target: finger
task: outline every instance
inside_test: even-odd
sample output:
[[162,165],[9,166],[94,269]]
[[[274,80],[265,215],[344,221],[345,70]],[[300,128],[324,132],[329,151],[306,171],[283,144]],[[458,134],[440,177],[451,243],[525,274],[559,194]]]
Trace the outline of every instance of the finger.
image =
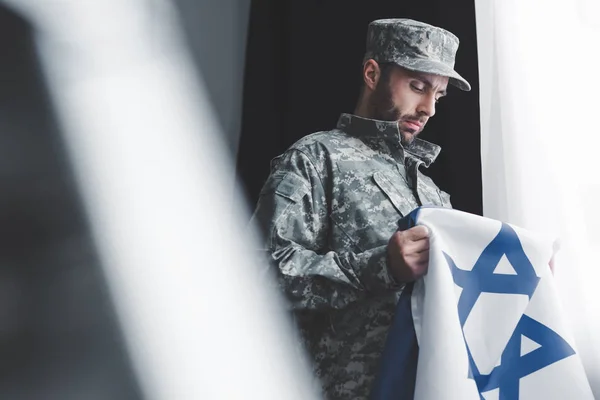
[[415,253],[420,254],[426,254],[428,255],[430,250],[429,243],[428,243],[421,248],[418,248],[415,252]]
[[430,246],[429,241],[427,238],[417,241],[404,242],[401,248],[403,254],[414,254],[429,251]]
[[406,261],[411,260],[422,255],[428,255],[430,249],[426,249],[416,248],[412,247],[407,247],[403,248],[400,252],[400,256],[402,256]]
[[411,269],[414,278],[417,279],[427,273],[429,263],[428,260],[421,260],[417,262],[416,262]]
[[405,257],[406,264],[413,270],[419,269],[419,267],[423,264],[427,265],[429,262],[429,254],[425,252],[417,254],[415,254]]
[[427,227],[420,225],[409,229],[409,230],[404,231],[405,237],[410,240],[414,241],[418,241],[429,237],[429,231]]

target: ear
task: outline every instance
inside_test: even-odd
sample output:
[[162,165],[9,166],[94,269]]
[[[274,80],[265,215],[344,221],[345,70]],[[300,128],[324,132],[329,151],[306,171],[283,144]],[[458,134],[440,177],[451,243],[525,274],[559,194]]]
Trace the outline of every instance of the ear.
[[375,89],[379,80],[381,76],[381,71],[378,63],[372,59],[368,59],[363,66],[363,79],[366,87],[367,87],[371,90]]

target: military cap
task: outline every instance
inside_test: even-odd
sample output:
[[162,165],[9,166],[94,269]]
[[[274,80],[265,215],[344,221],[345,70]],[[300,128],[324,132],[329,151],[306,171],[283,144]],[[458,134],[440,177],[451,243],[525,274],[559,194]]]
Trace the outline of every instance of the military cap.
[[391,62],[412,71],[427,73],[449,77],[449,83],[465,91],[471,90],[470,84],[454,70],[455,57],[459,44],[459,39],[453,34],[447,30],[417,21],[406,19],[380,19],[371,22],[368,27],[366,50],[364,62],[372,58],[379,63]]

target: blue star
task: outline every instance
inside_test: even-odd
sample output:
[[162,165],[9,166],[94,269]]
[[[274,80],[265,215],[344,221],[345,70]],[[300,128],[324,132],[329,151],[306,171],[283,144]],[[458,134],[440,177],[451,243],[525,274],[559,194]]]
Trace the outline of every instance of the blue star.
[[[500,399],[518,399],[520,379],[568,357],[575,354],[574,350],[564,339],[551,329],[526,315],[523,315],[502,354],[501,365],[497,367],[488,375],[480,375],[473,377],[481,393],[500,388]],[[529,338],[541,346],[531,352],[521,356],[521,336]]]
[[[482,292],[525,295],[531,299],[540,280],[526,254],[516,233],[510,226],[503,224],[499,233],[485,249],[471,271],[459,269],[452,258],[446,252],[444,255],[451,269],[455,283],[463,289],[458,302],[458,312],[462,328]],[[488,375],[480,374],[465,338],[469,360],[469,378],[474,379],[480,394],[495,389],[499,389],[500,400],[519,399],[519,382],[521,378],[542,369],[575,353],[571,346],[553,330],[523,314],[518,324],[501,356],[501,365],[497,367]],[[513,275],[494,274],[494,271],[503,256],[507,257],[517,274]],[[537,349],[521,357],[521,336],[530,338],[541,346]]]
[[[516,233],[509,225],[503,224],[499,233],[485,249],[470,272],[457,268],[449,254],[443,253],[450,266],[455,283],[463,289],[458,304],[460,322],[463,327],[469,314],[482,292],[491,293],[518,294],[526,295],[531,299],[540,279],[536,274],[533,266],[524,252],[522,245]],[[504,254],[518,275],[507,275],[495,274],[494,271]]]

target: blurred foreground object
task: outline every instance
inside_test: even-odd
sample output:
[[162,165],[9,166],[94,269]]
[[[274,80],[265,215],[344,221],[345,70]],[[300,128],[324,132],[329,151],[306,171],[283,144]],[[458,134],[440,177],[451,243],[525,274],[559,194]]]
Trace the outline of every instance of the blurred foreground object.
[[[220,131],[202,85],[180,37],[177,16],[170,2],[124,0],[96,2],[7,2],[33,21],[38,33],[37,41],[53,100],[85,206],[108,285],[143,397],[150,399],[314,399],[310,378],[303,360],[295,350],[296,336],[281,307],[283,300],[259,279],[258,268],[251,255],[252,239],[243,228],[247,219],[242,201],[232,197],[230,183],[234,174],[230,155],[219,138]],[[74,398],[55,393],[43,393],[30,398]],[[88,387],[89,398],[94,398],[94,387]]]

